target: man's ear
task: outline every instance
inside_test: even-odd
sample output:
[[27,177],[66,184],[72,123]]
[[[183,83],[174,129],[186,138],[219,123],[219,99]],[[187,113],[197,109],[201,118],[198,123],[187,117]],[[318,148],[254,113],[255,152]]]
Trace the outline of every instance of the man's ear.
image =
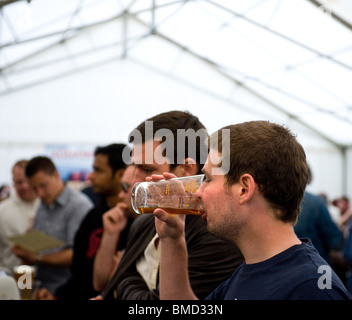
[[240,186],[239,193],[239,200],[241,204],[243,204],[248,201],[252,199],[256,186],[256,184],[253,177],[249,174],[244,174],[240,177],[239,182]]
[[185,176],[197,175],[198,169],[196,161],[192,158],[186,158],[184,163],[177,166],[174,171],[175,175],[180,177]]
[[53,176],[57,179],[61,179],[60,174],[58,170],[55,170],[53,174]]

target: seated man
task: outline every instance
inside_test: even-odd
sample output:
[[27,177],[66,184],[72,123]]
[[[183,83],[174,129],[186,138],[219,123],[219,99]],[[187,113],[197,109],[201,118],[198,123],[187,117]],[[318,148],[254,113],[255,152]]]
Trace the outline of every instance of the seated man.
[[25,173],[29,183],[41,200],[34,222],[33,229],[41,231],[64,242],[66,246],[43,252],[37,255],[31,251],[16,244],[12,249],[15,254],[22,259],[23,263],[31,265],[36,264],[38,268],[37,273],[37,277],[41,282],[42,286],[46,287],[51,293],[55,292],[57,288],[67,281],[71,274],[69,268],[72,262],[74,236],[80,224],[88,212],[92,207],[92,202],[84,194],[65,185],[60,176],[54,164],[50,158],[43,156],[38,156],[31,159],[26,166]]
[[[156,173],[161,174],[166,171],[171,171],[177,176],[187,176],[199,173],[202,161],[206,158],[208,148],[202,138],[206,141],[207,135],[206,130],[198,118],[187,112],[175,111],[169,111],[155,116],[142,123],[132,132],[135,138],[133,146],[133,162],[136,167],[133,184],[139,181],[144,181],[147,176]],[[158,279],[160,246],[159,239],[155,229],[155,219],[153,215],[145,214],[136,219],[131,227],[125,252],[116,270],[101,295],[103,298],[111,297],[113,292],[116,299],[159,299],[159,283]],[[204,297],[229,276],[243,260],[242,255],[236,246],[230,242],[221,240],[210,234],[206,229],[206,225],[201,216],[186,216],[186,227],[185,232],[188,254],[188,272],[192,286],[199,296]],[[187,130],[188,137],[180,137]],[[205,150],[203,159],[201,152]],[[193,148],[189,148],[193,143]]]
[[[196,192],[205,209],[208,231],[220,238],[236,243],[243,254],[245,261],[231,276],[206,297],[212,300],[237,300],[326,299],[350,299],[348,292],[338,277],[327,263],[312,246],[311,241],[300,240],[295,234],[293,226],[297,219],[303,195],[309,176],[305,153],[302,147],[287,128],[264,121],[253,121],[226,127],[213,134],[219,139],[209,139],[218,143],[211,144],[207,161],[203,168],[206,180]],[[165,299],[191,299],[202,298],[196,291],[189,279],[187,241],[185,237],[185,225],[183,217],[171,216],[159,208],[154,211],[161,249],[160,268],[160,298]],[[227,170],[219,169],[218,158],[223,163],[229,162]],[[166,173],[162,176],[153,175],[152,179],[172,178],[172,175]],[[222,130],[230,130],[229,135],[222,139]]]
[[[116,206],[122,205],[121,200],[121,196],[123,192],[121,187],[123,178],[128,170],[131,177],[135,168],[125,169],[125,164],[122,158],[122,153],[126,146],[125,144],[118,144],[114,143],[106,146],[96,147],[94,154],[93,170],[89,175],[89,179],[96,194],[100,196],[100,203],[91,209],[85,217],[79,227],[74,238],[73,257],[72,264],[70,268],[71,273],[71,277],[52,294],[45,288],[36,291],[32,298],[39,300],[86,300],[94,295],[99,293],[94,291],[92,279],[93,277],[93,265],[96,252],[103,233],[103,224],[102,217],[107,211]],[[121,237],[115,240],[111,245],[122,250],[126,244],[129,227],[133,219],[132,215],[124,221],[121,232]]]

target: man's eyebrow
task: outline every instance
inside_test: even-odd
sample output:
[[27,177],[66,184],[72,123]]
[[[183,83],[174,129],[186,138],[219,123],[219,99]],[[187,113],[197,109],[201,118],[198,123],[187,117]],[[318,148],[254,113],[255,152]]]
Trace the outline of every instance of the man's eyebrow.
[[138,168],[142,170],[155,170],[155,167],[153,165],[149,164],[135,164],[136,168]]

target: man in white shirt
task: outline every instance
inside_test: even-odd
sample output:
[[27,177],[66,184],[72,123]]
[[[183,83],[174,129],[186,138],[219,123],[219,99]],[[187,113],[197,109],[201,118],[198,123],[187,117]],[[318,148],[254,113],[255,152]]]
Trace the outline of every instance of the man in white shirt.
[[7,238],[7,237],[24,233],[31,227],[39,204],[39,200],[33,190],[29,185],[25,176],[25,168],[28,162],[27,160],[19,160],[13,165],[12,172],[13,185],[15,190],[8,199],[1,202],[0,207],[0,266],[7,268],[9,273],[13,273],[13,267],[22,264],[21,260],[11,251],[11,244]]

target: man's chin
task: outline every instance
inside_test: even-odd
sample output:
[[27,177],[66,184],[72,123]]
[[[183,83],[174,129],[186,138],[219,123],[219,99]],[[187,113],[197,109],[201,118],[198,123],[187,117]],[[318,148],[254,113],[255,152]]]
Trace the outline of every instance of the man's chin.
[[35,200],[36,198],[35,196],[23,195],[19,197],[21,198],[21,199],[26,202],[31,202]]
[[207,231],[218,238],[222,240],[228,241],[229,240],[225,235],[224,237],[223,233],[218,231],[218,229],[213,227],[211,223],[210,224],[208,220],[207,221]]

